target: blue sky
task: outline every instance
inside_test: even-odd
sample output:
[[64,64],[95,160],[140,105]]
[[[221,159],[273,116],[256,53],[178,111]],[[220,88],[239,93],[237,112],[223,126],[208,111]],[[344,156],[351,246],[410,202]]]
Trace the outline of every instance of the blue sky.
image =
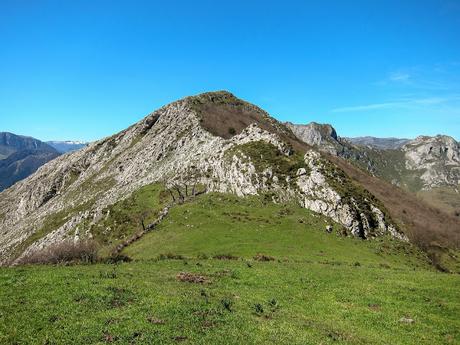
[[225,89],[263,108],[280,120],[306,124],[311,121],[332,123],[342,137],[363,135],[407,137],[445,133],[460,139],[460,0],[275,1],[128,1],[76,0],[70,1],[0,0],[0,130],[33,136],[43,140],[94,140],[124,129],[158,107],[182,97],[206,91]]

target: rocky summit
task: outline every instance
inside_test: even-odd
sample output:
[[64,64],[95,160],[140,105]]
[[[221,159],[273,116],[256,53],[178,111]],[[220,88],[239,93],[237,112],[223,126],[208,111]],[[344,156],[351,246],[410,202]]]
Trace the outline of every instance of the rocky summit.
[[273,202],[293,201],[306,208],[326,216],[343,226],[344,234],[365,238],[387,235],[406,241],[407,237],[392,220],[384,205],[367,190],[357,185],[336,165],[310,146],[297,139],[288,127],[272,118],[263,110],[224,91],[202,94],[177,101],[155,111],[127,129],[108,138],[92,143],[80,150],[57,158],[40,168],[36,173],[0,194],[0,255],[2,263],[13,262],[22,256],[69,238],[76,239],[92,238],[92,231],[108,214],[110,206],[128,197],[143,186],[157,182],[164,183],[167,187],[200,185],[207,192],[225,192],[239,196],[264,195]]

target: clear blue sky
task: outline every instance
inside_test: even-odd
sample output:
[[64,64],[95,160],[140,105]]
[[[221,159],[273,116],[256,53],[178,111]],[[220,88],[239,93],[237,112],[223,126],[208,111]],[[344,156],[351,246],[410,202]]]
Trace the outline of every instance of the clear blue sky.
[[74,0],[70,1],[0,0],[0,130],[33,136],[43,140],[59,139],[92,140],[110,135],[128,126],[162,105],[185,96],[211,90],[227,89],[240,97],[257,104],[279,119],[300,123],[313,121],[333,123],[341,136],[382,136],[413,137],[419,134],[445,133],[460,139],[460,0],[271,1],[131,1]]

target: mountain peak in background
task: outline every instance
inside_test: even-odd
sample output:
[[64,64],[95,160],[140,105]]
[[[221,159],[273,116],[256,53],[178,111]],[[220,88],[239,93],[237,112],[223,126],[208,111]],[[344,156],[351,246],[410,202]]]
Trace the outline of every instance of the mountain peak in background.
[[47,162],[59,156],[59,153],[51,146],[41,141],[31,137],[17,135],[7,132],[0,132],[0,191],[11,186],[16,182],[21,180],[33,173],[41,166]]
[[378,138],[370,136],[366,136],[362,137],[356,137],[352,138],[350,137],[344,138],[356,145],[362,146],[366,146],[379,149],[398,149],[400,148],[410,141],[410,139],[392,138]]
[[[315,141],[306,144],[288,128],[296,125],[280,123],[259,107],[244,101],[225,91],[206,93],[185,98],[158,109],[124,131],[90,144],[80,150],[59,157],[40,168],[36,173],[3,192],[0,201],[0,225],[8,230],[0,235],[0,249],[4,262],[16,260],[68,238],[95,238],[104,245],[110,247],[117,246],[132,235],[125,226],[120,227],[117,221],[107,228],[107,224],[113,216],[114,205],[150,186],[162,183],[168,191],[177,191],[176,199],[182,199],[198,186],[205,192],[231,193],[237,196],[266,196],[268,202],[284,203],[291,202],[313,211],[342,227],[341,233],[366,239],[385,235],[405,241],[430,231],[430,226],[443,229],[430,234],[440,242],[450,235],[456,219],[437,215],[421,204],[414,198],[375,178],[361,176],[359,170],[345,161],[338,161],[313,149],[315,142],[320,150],[325,142],[339,152],[344,152],[345,145],[329,125],[311,124],[302,129]],[[428,216],[432,223],[414,226],[406,223],[406,218],[421,219]],[[404,214],[397,213],[401,202],[415,205]],[[394,188],[389,198],[386,193]],[[399,195],[396,200],[391,195]]]
[[454,138],[444,135],[438,135],[433,137],[421,135],[414,139],[362,137],[354,138],[342,138],[336,135],[330,135],[336,131],[329,125],[320,125],[313,123],[306,125],[295,125],[286,123],[300,139],[324,152],[344,158],[359,167],[374,175],[416,194],[430,204],[452,214],[460,214],[460,195],[458,189],[460,182],[460,145]]
[[61,153],[65,153],[81,149],[89,144],[89,142],[79,141],[47,141],[46,143],[53,147],[54,148]]

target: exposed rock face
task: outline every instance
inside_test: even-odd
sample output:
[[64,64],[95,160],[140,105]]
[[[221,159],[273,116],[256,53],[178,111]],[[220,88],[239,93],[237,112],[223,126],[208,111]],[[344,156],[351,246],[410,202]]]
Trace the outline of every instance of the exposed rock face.
[[433,187],[437,187],[445,185],[450,186],[458,186],[460,183],[460,144],[451,137],[439,135],[435,137],[421,136],[403,146],[402,149],[405,153],[406,163],[407,170],[417,170],[421,171],[421,178],[424,184],[424,188],[428,189]]
[[[107,206],[127,197],[132,192],[145,185],[155,182],[172,183],[176,181],[187,181],[192,170],[208,191],[228,192],[242,196],[267,192],[273,193],[273,201],[296,200],[306,207],[330,217],[343,225],[353,234],[365,238],[386,233],[405,239],[395,228],[382,209],[370,194],[350,189],[349,194],[353,197],[345,197],[337,186],[348,186],[346,176],[316,152],[308,151],[303,159],[294,158],[292,144],[285,141],[289,134],[282,125],[254,106],[243,105],[255,121],[240,132],[227,138],[212,134],[202,126],[204,113],[198,109],[195,96],[172,103],[150,114],[146,118],[118,134],[91,144],[83,149],[60,157],[41,167],[35,174],[11,187],[0,194],[0,259],[4,264],[14,252],[14,257],[71,237],[89,236],[90,225],[98,222],[102,217]],[[241,102],[227,92],[218,92],[199,99],[208,99],[234,112]],[[259,145],[274,155],[273,161],[260,161],[261,153],[249,150],[255,145]],[[292,173],[291,166],[297,168]]]
[[[421,136],[414,140],[390,138],[375,138],[371,137],[353,138],[338,138],[335,130],[328,125],[320,125],[313,123],[306,125],[288,125],[299,139],[316,147],[318,150],[342,157],[361,167],[372,174],[385,179],[390,182],[413,192],[426,191],[439,187],[449,187],[457,190],[460,183],[460,144],[450,137],[439,135],[435,137]],[[454,204],[458,204],[460,200],[460,194],[456,197]]]
[[341,145],[338,140],[337,134],[335,130],[331,125],[327,124],[320,124],[313,122],[306,125],[294,124],[286,121],[285,125],[293,131],[293,132],[299,139],[312,146],[319,147],[324,151],[334,154],[341,150]]
[[382,235],[388,233],[397,238],[407,240],[405,236],[397,231],[395,227],[388,222],[383,212],[367,198],[361,195],[361,207],[358,203],[358,192],[348,200],[342,196],[338,191],[333,188],[328,180],[336,183],[342,185],[346,184],[345,178],[338,173],[336,168],[322,158],[318,152],[310,151],[305,154],[305,161],[310,170],[309,174],[305,173],[305,169],[299,169],[298,174],[297,186],[303,194],[303,205],[307,208],[328,216],[337,222],[342,224],[356,236],[366,238],[370,236]]

